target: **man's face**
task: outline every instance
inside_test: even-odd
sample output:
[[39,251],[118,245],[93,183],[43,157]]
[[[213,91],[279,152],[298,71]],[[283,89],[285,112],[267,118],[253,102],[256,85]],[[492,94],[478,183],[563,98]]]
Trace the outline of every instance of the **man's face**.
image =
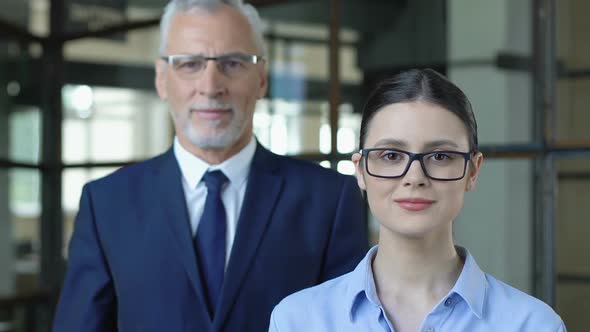
[[[168,101],[175,126],[176,133],[182,145],[199,150],[219,149],[236,152],[248,143],[252,134],[252,122],[256,101],[264,96],[267,87],[266,70],[263,63],[251,64],[238,77],[230,77],[219,70],[216,61],[207,61],[206,67],[189,79],[171,65],[160,59],[156,63],[156,88],[161,99]],[[254,55],[261,55],[253,39],[253,34],[247,19],[233,8],[224,5],[211,12],[196,10],[176,15],[171,21],[166,48],[166,56],[182,54],[201,55],[211,57],[232,53],[240,53]]]

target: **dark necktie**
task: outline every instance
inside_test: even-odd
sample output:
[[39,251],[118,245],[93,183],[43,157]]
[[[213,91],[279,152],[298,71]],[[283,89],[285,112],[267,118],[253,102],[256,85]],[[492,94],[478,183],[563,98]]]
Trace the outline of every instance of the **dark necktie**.
[[222,186],[228,179],[221,171],[217,170],[208,172],[202,177],[207,187],[207,195],[203,213],[199,223],[195,238],[195,242],[196,254],[200,268],[201,274],[205,283],[205,293],[211,317],[213,318],[220,294],[224,276],[226,245],[226,216],[224,206],[221,197]]

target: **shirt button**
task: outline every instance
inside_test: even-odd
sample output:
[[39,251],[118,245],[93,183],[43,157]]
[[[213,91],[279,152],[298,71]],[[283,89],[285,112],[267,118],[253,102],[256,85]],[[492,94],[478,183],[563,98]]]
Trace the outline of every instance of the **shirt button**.
[[452,305],[453,301],[451,297],[450,297],[446,299],[444,303],[444,307],[445,306],[447,307]]

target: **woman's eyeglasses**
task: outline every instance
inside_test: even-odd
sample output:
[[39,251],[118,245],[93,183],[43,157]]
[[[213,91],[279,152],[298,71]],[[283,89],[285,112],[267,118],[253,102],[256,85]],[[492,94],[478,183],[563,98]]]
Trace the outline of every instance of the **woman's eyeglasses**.
[[413,153],[402,150],[390,148],[369,148],[358,151],[365,159],[365,168],[368,174],[380,178],[399,178],[404,176],[408,171],[413,161],[418,160],[425,175],[431,179],[443,181],[454,181],[462,179],[465,175],[467,166],[472,154],[468,152],[452,151],[435,151],[423,153]]

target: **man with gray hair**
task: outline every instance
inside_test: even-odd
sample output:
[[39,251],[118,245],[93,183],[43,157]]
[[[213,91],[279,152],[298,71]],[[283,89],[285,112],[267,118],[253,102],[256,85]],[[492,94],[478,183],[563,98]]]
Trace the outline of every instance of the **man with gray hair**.
[[117,171],[84,187],[69,250],[68,269],[54,321],[54,331],[267,331],[271,310],[284,296],[348,272],[360,261],[367,249],[367,235],[362,200],[354,179],[311,163],[273,154],[258,143],[253,134],[253,114],[257,100],[264,97],[267,89],[267,75],[263,39],[257,10],[239,0],[172,0],[162,15],[160,57],[155,61],[157,94],[169,105],[176,133],[173,145],[165,154]]

